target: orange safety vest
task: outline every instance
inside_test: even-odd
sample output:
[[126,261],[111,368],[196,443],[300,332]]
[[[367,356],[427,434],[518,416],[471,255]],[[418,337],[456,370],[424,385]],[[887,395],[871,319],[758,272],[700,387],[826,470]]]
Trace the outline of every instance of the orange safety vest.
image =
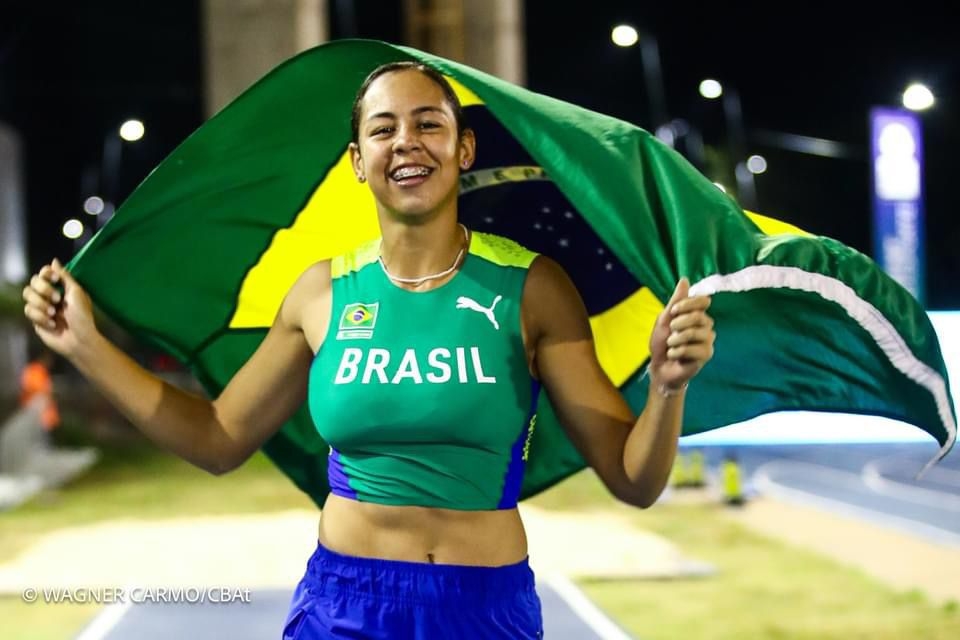
[[21,406],[26,406],[38,395],[45,398],[41,411],[41,422],[45,429],[49,431],[57,427],[60,422],[60,415],[55,401],[53,397],[53,388],[52,379],[47,368],[41,362],[31,362],[23,369],[20,380],[21,386],[20,402]]

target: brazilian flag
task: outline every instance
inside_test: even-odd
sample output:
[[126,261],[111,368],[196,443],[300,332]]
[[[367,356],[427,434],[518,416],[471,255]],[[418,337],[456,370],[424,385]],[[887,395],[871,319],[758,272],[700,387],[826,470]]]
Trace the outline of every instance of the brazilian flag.
[[[683,433],[692,434],[780,410],[817,410],[884,415],[916,425],[938,441],[945,456],[956,438],[956,419],[936,334],[920,305],[865,256],[840,243],[743,210],[674,151],[633,125],[525,90],[468,67],[415,50],[373,41],[337,41],[305,52],[279,66],[195,132],[158,166],[71,264],[71,270],[105,312],[140,339],[168,352],[189,366],[211,395],[217,395],[262,340],[291,284],[310,264],[336,255],[379,235],[370,189],[356,182],[348,158],[351,101],[366,75],[378,65],[397,60],[420,60],[447,75],[479,140],[476,165],[461,177],[460,219],[470,228],[506,236],[563,264],[586,301],[602,366],[636,411],[641,410],[648,390],[644,373],[651,327],[680,276],[689,276],[695,293],[712,294],[718,337],[715,356],[690,385]],[[263,448],[279,467],[319,504],[327,496],[326,447],[303,408]],[[564,434],[549,406],[541,406],[522,492],[526,498],[582,468],[585,463]],[[371,309],[358,309],[357,324],[362,325]]]

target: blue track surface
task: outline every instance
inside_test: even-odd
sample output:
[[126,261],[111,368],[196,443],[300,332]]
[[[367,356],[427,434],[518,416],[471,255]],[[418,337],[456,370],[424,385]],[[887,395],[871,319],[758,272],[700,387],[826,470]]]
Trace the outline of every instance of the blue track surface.
[[[83,631],[77,640],[168,640],[172,638],[196,640],[260,640],[279,639],[283,622],[286,616],[292,591],[263,590],[251,592],[247,602],[235,601],[229,604],[165,604],[145,603],[123,608],[108,608]],[[594,616],[589,622],[576,612],[558,591],[542,582],[538,587],[543,606],[545,625],[545,637],[549,640],[619,640],[629,638],[623,632],[612,628],[613,624],[607,619],[598,621]]]
[[[704,453],[708,466],[715,467],[726,454],[735,454],[755,490],[786,499],[801,500],[830,510],[839,511],[940,543],[960,545],[960,451],[954,451],[918,481],[915,476],[933,456],[938,447],[920,443],[912,444],[851,444],[718,446],[697,448]],[[684,447],[688,454],[694,447]]]

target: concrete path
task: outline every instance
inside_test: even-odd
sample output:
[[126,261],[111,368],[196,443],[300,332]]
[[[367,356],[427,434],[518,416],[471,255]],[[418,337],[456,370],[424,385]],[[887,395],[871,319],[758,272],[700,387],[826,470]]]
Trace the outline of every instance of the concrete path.
[[788,503],[778,499],[761,498],[751,501],[743,510],[727,512],[730,517],[755,530],[797,546],[821,553],[844,565],[857,567],[885,584],[899,590],[917,589],[924,592],[936,602],[960,601],[960,547],[936,543],[892,529],[882,528],[855,516],[832,513],[822,508]]
[[[0,593],[14,594],[33,586],[84,588],[105,588],[132,585],[146,587],[194,586],[219,586],[256,589],[289,589],[298,582],[316,545],[318,511],[291,510],[269,514],[176,518],[158,521],[116,520],[57,530],[40,538],[14,560],[0,566]],[[637,529],[617,514],[552,512],[525,505],[520,507],[527,530],[531,552],[531,565],[538,576],[658,578],[708,574],[713,568],[684,556],[674,545],[659,536]]]

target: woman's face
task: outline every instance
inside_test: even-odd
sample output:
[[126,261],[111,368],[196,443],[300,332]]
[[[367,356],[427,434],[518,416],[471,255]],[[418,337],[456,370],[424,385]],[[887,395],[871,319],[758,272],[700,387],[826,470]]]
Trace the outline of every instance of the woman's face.
[[414,69],[385,73],[372,83],[362,101],[357,144],[351,146],[351,156],[355,172],[367,180],[379,206],[394,214],[421,217],[441,213],[448,207],[455,208],[460,170],[468,167],[473,162],[475,145],[472,132],[468,131],[459,137],[454,114],[440,87],[428,77]]

